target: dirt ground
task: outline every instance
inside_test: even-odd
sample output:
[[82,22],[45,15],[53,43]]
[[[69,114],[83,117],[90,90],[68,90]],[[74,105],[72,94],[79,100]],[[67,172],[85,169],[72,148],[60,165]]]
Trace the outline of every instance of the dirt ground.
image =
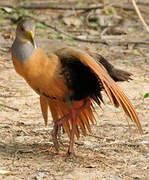
[[[105,57],[115,66],[133,73],[133,80],[129,82],[119,83],[119,85],[129,98],[135,107],[139,115],[143,130],[143,135],[140,135],[134,124],[126,117],[121,109],[115,109],[104,94],[105,100],[105,105],[102,105],[103,110],[96,107],[98,114],[96,123],[92,128],[92,133],[85,137],[81,136],[79,140],[76,140],[75,147],[76,156],[72,158],[60,157],[55,155],[50,133],[53,126],[51,115],[49,114],[48,126],[45,127],[41,113],[39,103],[39,98],[21,77],[17,75],[13,67],[9,50],[8,49],[11,45],[14,38],[16,26],[11,19],[16,17],[15,13],[10,9],[4,9],[12,15],[0,11],[0,106],[0,170],[6,170],[11,171],[11,175],[0,175],[0,179],[11,180],[18,180],[23,179],[28,180],[32,179],[39,180],[97,180],[149,180],[149,98],[143,98],[144,94],[149,92],[149,46],[148,42],[149,36],[145,29],[140,22],[134,10],[129,10],[118,7],[114,10],[112,14],[106,14],[112,5],[109,0],[103,2],[94,0],[90,1],[56,1],[41,1],[54,3],[57,5],[74,5],[74,4],[87,6],[99,3],[106,6],[107,12],[102,10],[93,10],[88,13],[86,12],[81,14],[81,19],[78,11],[62,10],[36,10],[32,11],[28,10],[25,11],[21,10],[21,13],[31,13],[50,24],[55,25],[74,36],[90,39],[98,39],[103,30],[107,28],[106,34],[103,36],[112,38],[107,45],[99,43],[86,43],[70,39],[66,36],[48,28],[43,27],[38,24],[37,33],[37,37],[42,45],[46,39],[63,39],[63,41],[79,46],[85,46],[101,54]],[[88,21],[89,25],[84,23],[84,21],[88,14],[97,18],[105,16],[105,18],[112,16],[111,22],[115,22],[116,17],[114,11],[121,21],[116,23],[116,25],[103,25],[100,20],[92,24]],[[1,4],[17,5],[31,3],[40,3],[40,0],[24,1],[14,1],[2,0]],[[66,134],[63,134],[61,139],[63,143],[60,148],[60,154],[66,153],[69,140]],[[146,11],[149,6],[139,3],[139,6],[142,10],[143,16],[149,26],[149,16]],[[133,8],[131,1],[121,0],[122,6],[130,5]],[[118,36],[120,40],[120,44],[114,41]],[[136,2],[148,3],[148,1],[143,0]],[[126,42],[122,42],[124,37],[127,37]],[[75,18],[72,22],[72,14]],[[11,109],[9,107],[15,108],[19,110]],[[119,1],[114,1],[115,5]],[[129,40],[134,40],[131,44]]]

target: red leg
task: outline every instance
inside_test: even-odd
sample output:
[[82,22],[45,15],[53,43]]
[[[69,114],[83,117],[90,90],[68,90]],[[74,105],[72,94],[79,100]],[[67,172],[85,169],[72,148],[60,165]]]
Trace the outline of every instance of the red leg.
[[68,150],[68,155],[74,154],[74,137],[76,129],[77,122],[78,112],[78,111],[73,108],[72,109],[72,127],[70,140],[70,144]]
[[56,152],[58,153],[59,151],[59,146],[57,138],[58,133],[60,133],[61,126],[70,118],[71,118],[71,113],[68,114],[64,117],[55,122],[54,125],[52,132],[52,138]]
[[85,99],[82,106],[81,107],[76,109],[72,107],[72,129],[71,133],[70,142],[68,150],[68,155],[74,154],[74,137],[76,130],[77,123],[77,119],[81,111],[84,110],[84,109],[89,107],[91,103],[89,99]]
[[70,140],[70,146],[69,144],[68,154],[71,155],[69,154],[74,154],[74,137],[76,130],[77,123],[77,119],[81,111],[84,110],[84,109],[89,107],[91,103],[89,99],[88,98],[84,100],[83,105],[79,108],[74,109],[72,105],[72,112],[68,114],[62,118],[55,122],[52,132],[52,137],[55,149],[56,149],[56,150],[58,154],[59,148],[57,137],[58,133],[60,130],[61,126],[63,126],[63,125],[68,119],[72,118],[72,128]]

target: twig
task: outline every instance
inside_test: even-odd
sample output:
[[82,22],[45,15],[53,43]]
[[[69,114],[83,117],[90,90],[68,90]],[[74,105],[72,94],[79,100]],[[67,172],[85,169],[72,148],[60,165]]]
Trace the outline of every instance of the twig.
[[[89,11],[99,9],[104,9],[105,7],[103,5],[91,6],[78,7],[68,6],[57,6],[56,4],[56,6],[48,4],[39,4],[41,5],[37,4],[25,5],[15,6],[2,4],[1,3],[0,8],[4,8],[19,9],[19,8],[31,10],[41,9],[45,9],[62,10],[67,10],[84,11]],[[120,8],[124,10],[130,11],[134,11],[134,9],[131,5],[127,4],[118,4],[112,3],[112,6],[116,8]],[[148,13],[147,8],[146,10],[142,10],[141,8],[141,12]],[[142,2],[138,3],[138,4],[142,4],[140,3]],[[148,3],[145,4],[148,5]]]
[[149,28],[145,21],[144,20],[140,12],[139,8],[138,8],[136,3],[135,0],[132,0],[132,3],[136,11],[136,12],[138,15],[142,23],[148,32],[149,32]]
[[103,36],[102,37],[104,41],[105,39],[105,43],[106,41],[108,45],[116,45],[120,44],[118,45],[125,44],[142,44],[149,45],[149,43],[145,37],[145,39],[140,37],[134,36],[120,35],[121,36],[115,35],[105,35]]
[[25,9],[48,9],[63,10],[77,10],[75,11],[79,10],[83,10],[87,11],[95,9],[103,9],[104,7],[103,5],[89,6],[80,7],[68,6],[57,6],[56,4],[56,6],[48,4],[33,4],[29,5],[22,5],[18,6],[4,5],[0,5],[0,7],[1,7],[5,8],[4,7],[16,9],[22,8]]
[[121,39],[117,36],[103,36],[102,39],[95,40],[93,39],[85,39],[74,36],[54,26],[48,24],[43,21],[40,20],[34,17],[29,16],[25,16],[28,17],[36,21],[37,22],[38,22],[56,31],[57,32],[59,32],[75,40],[83,42],[95,43],[99,43],[107,45],[116,44],[131,44],[129,43],[134,44],[132,43],[137,44],[144,44],[149,45],[149,42],[148,41],[144,41],[141,39],[136,39],[136,37],[132,38],[134,39],[126,38],[122,37]]
[[[52,29],[65,35],[75,40],[84,42],[97,43],[101,43],[107,45],[108,45],[105,40],[100,39],[98,40],[94,40],[84,39],[68,34],[70,33],[65,32],[54,26],[48,24],[43,21],[40,20],[32,16],[26,15],[25,16],[26,17],[27,17],[36,21]],[[20,16],[22,16],[22,17],[20,17],[16,20],[12,19],[15,23],[17,22],[23,17],[25,17],[23,16],[25,15],[19,12]],[[15,8],[13,8],[17,11],[15,12],[17,12],[19,11]],[[14,7],[12,6],[8,6],[11,8],[12,8]],[[1,4],[0,6],[1,8]]]
[[[17,96],[13,95],[4,95],[0,94],[0,97],[5,98],[13,98],[22,97],[26,97],[26,96],[22,95],[18,96],[20,95]],[[28,97],[33,95],[27,95],[27,98]]]
[[16,96],[8,95],[4,95],[0,94],[0,97],[9,98],[14,97],[18,97]]
[[139,1],[136,3],[144,6],[148,6],[149,4],[149,2],[146,1],[144,2],[141,1],[143,0]]
[[2,106],[9,109],[16,111],[19,111],[19,109],[8,106],[0,103],[0,106]]
[[[116,3],[118,4],[112,3],[112,7],[118,8],[122,9],[126,11],[135,11],[134,7],[130,4],[120,4]],[[148,13],[148,9],[149,8],[145,7],[139,11],[143,12],[141,13]]]
[[70,33],[65,32],[54,26],[48,24],[43,21],[40,21],[40,20],[29,16],[29,17],[42,24],[50,28],[55,30],[56,31],[61,33],[75,40],[81,41],[84,42],[97,43],[101,43],[107,45],[109,44],[107,43],[106,42],[106,41],[101,39],[99,40],[92,40],[79,38],[75,36],[68,34]]
[[[34,17],[28,15],[24,17],[30,18],[44,25],[45,26],[46,26],[56,31],[57,32],[59,32],[75,40],[84,42],[95,43],[99,43],[103,44],[108,45],[114,42],[114,43],[118,44],[117,43],[121,44],[128,43],[126,44],[130,43],[139,44],[137,43],[143,44],[147,44],[148,46],[149,42],[145,41],[142,41],[142,39],[138,40],[136,40],[136,38],[132,40],[133,39],[128,38],[124,40],[125,39],[122,39],[117,42],[116,38],[117,36],[114,37],[114,39],[108,39],[112,37],[109,37],[103,36],[102,39],[94,40],[96,39],[85,39],[74,36],[54,26],[48,24],[43,21],[40,20]],[[25,16],[22,13],[19,15]],[[16,23],[19,20],[15,20]],[[21,18],[20,16],[19,21]],[[112,42],[110,41],[115,40]]]

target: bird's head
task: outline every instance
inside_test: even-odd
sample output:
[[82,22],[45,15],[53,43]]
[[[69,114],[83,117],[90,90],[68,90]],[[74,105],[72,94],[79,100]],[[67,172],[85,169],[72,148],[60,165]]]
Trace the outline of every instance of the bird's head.
[[35,47],[34,37],[35,31],[35,24],[33,20],[23,19],[25,20],[21,20],[18,25],[16,31],[16,37],[22,41],[24,42],[28,42],[33,43],[31,44]]

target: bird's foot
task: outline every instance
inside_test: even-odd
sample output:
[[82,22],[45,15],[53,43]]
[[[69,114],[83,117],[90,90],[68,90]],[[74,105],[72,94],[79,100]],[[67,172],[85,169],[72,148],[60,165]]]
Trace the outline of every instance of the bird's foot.
[[69,157],[71,157],[75,156],[74,148],[69,147],[66,155]]

